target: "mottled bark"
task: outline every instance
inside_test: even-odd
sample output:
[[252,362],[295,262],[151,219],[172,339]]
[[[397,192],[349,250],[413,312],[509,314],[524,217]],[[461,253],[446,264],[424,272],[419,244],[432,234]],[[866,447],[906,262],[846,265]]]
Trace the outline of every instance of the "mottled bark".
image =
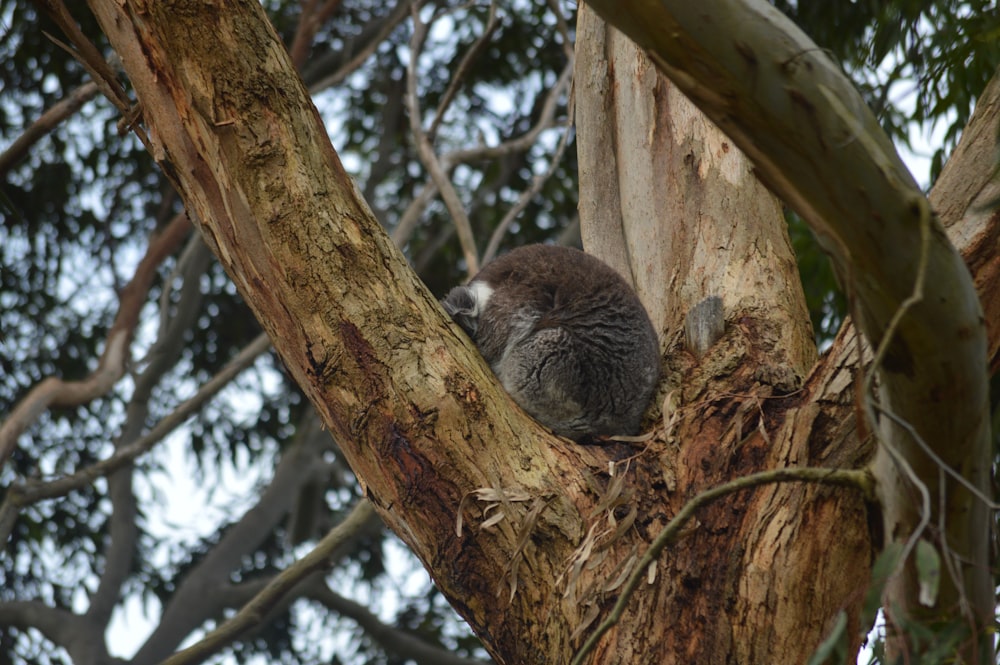
[[[678,387],[667,446],[658,457],[672,477],[670,491],[652,489],[644,500],[656,502],[655,513],[676,514],[681,499],[730,479],[764,469],[803,466],[855,466],[869,454],[849,429],[836,435],[828,430],[831,421],[851,421],[850,381],[834,380],[843,367],[802,380],[815,362],[816,350],[780,203],[758,182],[749,159],[660,73],[630,39],[581,6],[578,25],[577,94],[582,233],[586,247],[634,278],[667,343],[670,388]],[[655,662],[805,662],[843,608],[850,610],[854,637],[860,633],[857,617],[872,557],[865,507],[857,493],[787,483],[744,492],[704,511],[697,529],[668,555],[659,574],[660,605],[631,620],[647,625],[642,653],[656,654]],[[684,348],[677,333],[687,312],[709,294],[721,296],[728,329],[721,342],[697,362]],[[628,647],[636,637],[622,625],[605,643],[606,655],[594,662],[640,662]]]

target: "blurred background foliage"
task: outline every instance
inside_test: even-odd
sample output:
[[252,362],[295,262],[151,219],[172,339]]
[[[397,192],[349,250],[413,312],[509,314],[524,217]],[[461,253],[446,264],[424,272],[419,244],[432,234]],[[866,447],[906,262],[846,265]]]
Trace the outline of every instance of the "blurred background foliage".
[[[0,0],[0,356],[0,418],[47,375],[79,380],[94,370],[117,312],[120,292],[132,278],[153,233],[183,211],[181,203],[133,135],[119,133],[117,111],[91,89],[84,69],[48,36],[63,38],[58,27],[26,0]],[[571,133],[561,155],[556,148],[567,129],[567,94],[555,96],[555,115],[524,149],[493,156],[473,149],[522,137],[545,118],[546,102],[566,65],[575,22],[575,2],[513,0],[499,5],[493,24],[488,3],[423,2],[423,20],[436,18],[418,62],[418,88],[425,130],[445,97],[453,96],[433,135],[439,153],[473,152],[448,164],[482,253],[498,224],[541,174],[553,169],[501,240],[501,249],[533,242],[578,243],[575,147]],[[274,467],[312,432],[311,409],[273,355],[265,354],[163,444],[126,471],[135,506],[131,567],[122,574],[120,598],[105,635],[113,656],[128,659],[156,626],[182,581],[263,498]],[[430,181],[416,151],[403,98],[411,35],[408,1],[342,0],[320,25],[302,55],[301,68],[340,155],[386,230],[396,233],[419,275],[437,295],[467,276],[452,220],[437,195],[418,203]],[[111,393],[86,405],[49,410],[22,436],[13,457],[0,471],[0,499],[16,480],[64,476],[103,458],[174,410],[261,332],[217,262],[184,260],[180,249],[162,263],[141,311],[128,372]],[[854,2],[777,2],[853,79],[897,146],[912,150],[914,137],[933,134],[933,148],[916,179],[930,186],[954,146],[979,94],[1000,64],[1000,13],[993,2],[858,1]],[[105,576],[113,502],[107,481],[100,480],[84,490],[22,509],[0,558],[0,606],[30,599],[80,614]],[[337,560],[327,583],[364,606],[385,627],[406,632],[459,657],[487,658],[400,542],[376,525]],[[299,600],[216,660],[222,662],[415,663],[365,621],[334,603]],[[299,499],[257,542],[249,543],[231,583],[268,579],[302,552],[351,505],[360,491],[331,444],[311,444],[321,472],[298,485]],[[818,341],[830,341],[844,317],[845,306],[826,259],[799,219],[789,213],[789,225]],[[35,628],[0,622],[0,663],[69,663],[69,657]],[[75,95],[82,99],[77,109],[21,152],[15,145],[43,113]],[[264,6],[286,44],[293,44],[306,3],[265,0]],[[106,41],[82,3],[72,10],[84,33],[109,57]],[[179,328],[176,351],[163,357],[163,330],[183,312],[191,319]],[[198,619],[193,629],[211,628],[229,609]],[[478,56],[466,62],[465,56],[489,28],[490,34]],[[312,502],[321,516],[299,521],[301,505]],[[454,91],[448,88],[460,67],[464,73]]]

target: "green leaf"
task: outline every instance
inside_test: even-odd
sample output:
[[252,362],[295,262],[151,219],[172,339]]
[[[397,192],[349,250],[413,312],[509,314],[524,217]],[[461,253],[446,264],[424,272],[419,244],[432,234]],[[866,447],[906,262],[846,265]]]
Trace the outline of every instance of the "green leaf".
[[925,606],[933,606],[937,600],[940,578],[941,559],[935,547],[925,539],[921,539],[917,544],[915,554],[919,585],[919,602]]
[[834,626],[827,638],[819,645],[811,657],[809,661],[808,665],[821,665],[831,659],[838,650],[838,646],[844,645],[843,638],[846,632],[847,622],[847,617],[845,612],[842,610],[838,612]]

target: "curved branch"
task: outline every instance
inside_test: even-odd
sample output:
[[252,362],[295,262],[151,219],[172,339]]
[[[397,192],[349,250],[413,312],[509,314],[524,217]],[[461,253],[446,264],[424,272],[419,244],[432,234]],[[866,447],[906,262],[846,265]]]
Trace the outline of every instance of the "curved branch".
[[111,457],[84,468],[69,476],[51,481],[30,481],[11,486],[3,503],[0,507],[0,542],[6,542],[20,508],[34,502],[63,495],[71,491],[86,487],[98,478],[108,475],[127,465],[146,452],[198,410],[211,398],[230,382],[238,373],[251,364],[256,357],[271,347],[266,335],[262,334],[251,343],[193,396],[181,404],[146,434],[132,443],[117,450]]
[[147,252],[136,268],[133,278],[123,289],[119,298],[119,311],[108,333],[106,345],[95,370],[86,379],[79,381],[66,381],[51,376],[33,388],[18,404],[0,428],[0,466],[4,463],[13,451],[19,436],[46,410],[55,406],[70,406],[85,403],[109,391],[124,374],[129,349],[141,309],[161,263],[174,251],[190,230],[190,223],[185,215],[177,215],[166,228],[152,237]]
[[79,86],[62,99],[47,110],[0,154],[0,179],[5,179],[7,172],[22,159],[26,156],[31,147],[56,127],[65,119],[80,109],[84,104],[95,96],[99,90],[96,83],[90,81]]
[[463,85],[473,63],[482,54],[499,25],[497,18],[497,0],[490,0],[487,22],[482,32],[471,46],[467,49],[450,80],[446,89],[442,96],[426,134],[431,142],[437,135],[438,129],[459,88]]
[[[921,248],[920,224],[927,202],[866,104],[838,66],[786,17],[764,0],[707,0],[696,3],[672,0],[654,2],[590,0],[598,12],[647,51],[658,67],[753,160],[759,176],[805,219],[831,257],[853,302],[855,322],[876,348],[882,342],[893,317],[913,291]],[[911,427],[950,465],[960,469],[980,491],[989,487],[990,445],[985,326],[974,285],[962,260],[935,219],[932,226],[924,298],[909,309],[888,345],[885,363],[878,369],[880,400]],[[993,622],[994,596],[989,560],[990,513],[965,487],[949,486],[939,508],[951,516],[946,537],[968,563],[962,590],[945,583],[933,609],[920,605],[915,567],[888,587],[889,603],[932,622],[968,597],[985,636]],[[905,497],[906,482],[882,446],[875,460],[887,532],[905,539],[923,519]],[[880,436],[906,457],[920,479],[935,494],[940,471],[904,431],[883,420]],[[980,659],[992,662],[992,643],[982,638]]]
[[341,0],[324,0],[322,7],[316,7],[318,0],[311,0],[304,4],[292,42],[289,48],[289,55],[295,67],[301,69],[307,58],[315,35],[321,25],[328,20],[341,5]]
[[262,492],[254,506],[232,525],[199,563],[189,571],[164,608],[160,623],[133,658],[135,663],[155,663],[166,657],[192,630],[224,607],[224,598],[205,594],[205,590],[214,586],[237,569],[242,558],[259,546],[271,533],[289,511],[302,485],[311,478],[310,469],[316,464],[317,448],[327,445],[327,437],[312,437],[292,449],[282,457],[267,488]]

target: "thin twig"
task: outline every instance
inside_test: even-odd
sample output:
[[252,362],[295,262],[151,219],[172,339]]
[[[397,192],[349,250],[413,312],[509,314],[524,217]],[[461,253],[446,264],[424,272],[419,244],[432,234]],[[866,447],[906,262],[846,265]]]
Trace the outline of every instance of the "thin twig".
[[[411,3],[406,0],[399,0],[391,12],[384,17],[377,19],[380,23],[377,29],[365,43],[364,47],[355,54],[345,63],[331,74],[310,85],[309,89],[310,93],[314,94],[339,84],[358,68],[370,57],[389,35],[406,17],[410,9]],[[415,3],[418,7],[424,3],[422,1]]]
[[[566,76],[566,70],[560,76],[559,81],[547,95],[536,123],[523,134],[494,146],[480,146],[455,150],[441,155],[439,159],[443,171],[448,172],[458,164],[502,158],[518,152],[524,152],[534,146],[540,134],[553,126],[553,119],[564,90],[559,86]],[[430,178],[404,212],[392,233],[392,239],[400,248],[407,243],[415,230],[423,212],[439,191],[434,179]],[[572,63],[568,67],[571,76]],[[568,120],[572,122],[572,112]]]
[[689,500],[660,532],[648,548],[630,576],[610,614],[591,634],[573,658],[572,665],[582,665],[584,659],[595,647],[602,636],[618,623],[633,593],[647,574],[647,568],[656,561],[666,547],[676,541],[683,528],[700,508],[737,491],[777,482],[807,482],[858,488],[867,498],[874,495],[874,480],[869,470],[852,470],[805,467],[768,470],[738,478],[703,492]]
[[884,333],[875,355],[865,382],[864,393],[871,396],[876,373],[885,357],[892,342],[902,319],[911,308],[923,300],[924,287],[929,260],[931,233],[931,212],[929,202],[924,197],[914,197],[914,202],[920,209],[920,226],[921,246],[917,269],[911,294],[903,301],[894,313]]
[[[459,149],[448,153],[442,158],[442,163],[448,168],[460,163],[504,157],[514,153],[526,151],[534,145],[540,133],[553,126],[553,119],[563,93],[558,82],[548,94],[542,106],[538,121],[524,134],[494,146],[479,146],[472,148]],[[565,71],[560,76],[560,82],[564,77]],[[568,66],[572,71],[572,60]]]
[[[531,186],[520,195],[518,200],[505,215],[501,221],[494,230],[482,257],[482,263],[486,264],[494,258],[505,234],[516,218],[539,192],[544,184],[549,180],[560,164],[572,132],[573,116],[572,100],[570,101],[562,135],[545,173],[534,176]],[[553,94],[569,87],[572,81],[573,61],[571,60],[567,65],[553,90]]]
[[488,12],[488,19],[483,32],[465,53],[449,83],[436,110],[434,117],[426,133],[431,143],[435,139],[439,126],[472,65],[485,49],[499,25],[496,15],[497,7],[496,0],[491,0]]
[[[887,326],[869,369],[865,381],[863,394],[866,416],[877,433],[878,421],[875,412],[876,407],[899,424],[904,421],[879,405],[872,392],[877,371],[885,357],[901,322],[906,313],[923,299],[923,292],[929,260],[930,250],[932,213],[928,201],[922,197],[915,197],[915,203],[920,209],[920,225],[921,247],[917,269],[911,294],[900,304]],[[892,444],[889,438],[877,435],[879,444],[883,446],[904,476],[908,478],[921,495],[921,518],[917,526],[909,537],[899,560],[902,567],[931,520],[931,502],[929,490],[902,454]],[[916,431],[906,423],[910,430],[916,435]]]
[[912,425],[881,405],[875,404],[875,409],[892,420],[909,434],[914,442],[938,465],[943,472],[950,476],[963,486],[986,506],[989,510],[1000,510],[1000,503],[994,501],[974,485],[960,473],[947,464],[920,435]]
[[562,47],[565,54],[568,59],[572,59],[575,55],[574,48],[574,39],[572,35],[566,19],[563,14],[558,0],[547,0],[547,4],[555,17],[557,30],[562,37]]
[[99,89],[95,81],[88,81],[72,91],[65,97],[44,112],[15,140],[0,155],[0,179],[3,179],[11,168],[27,155],[31,147],[50,132],[65,119],[80,109],[84,104],[95,96]]
[[425,184],[403,213],[391,234],[391,238],[398,247],[403,248],[412,236],[423,212],[439,191],[432,178]]

